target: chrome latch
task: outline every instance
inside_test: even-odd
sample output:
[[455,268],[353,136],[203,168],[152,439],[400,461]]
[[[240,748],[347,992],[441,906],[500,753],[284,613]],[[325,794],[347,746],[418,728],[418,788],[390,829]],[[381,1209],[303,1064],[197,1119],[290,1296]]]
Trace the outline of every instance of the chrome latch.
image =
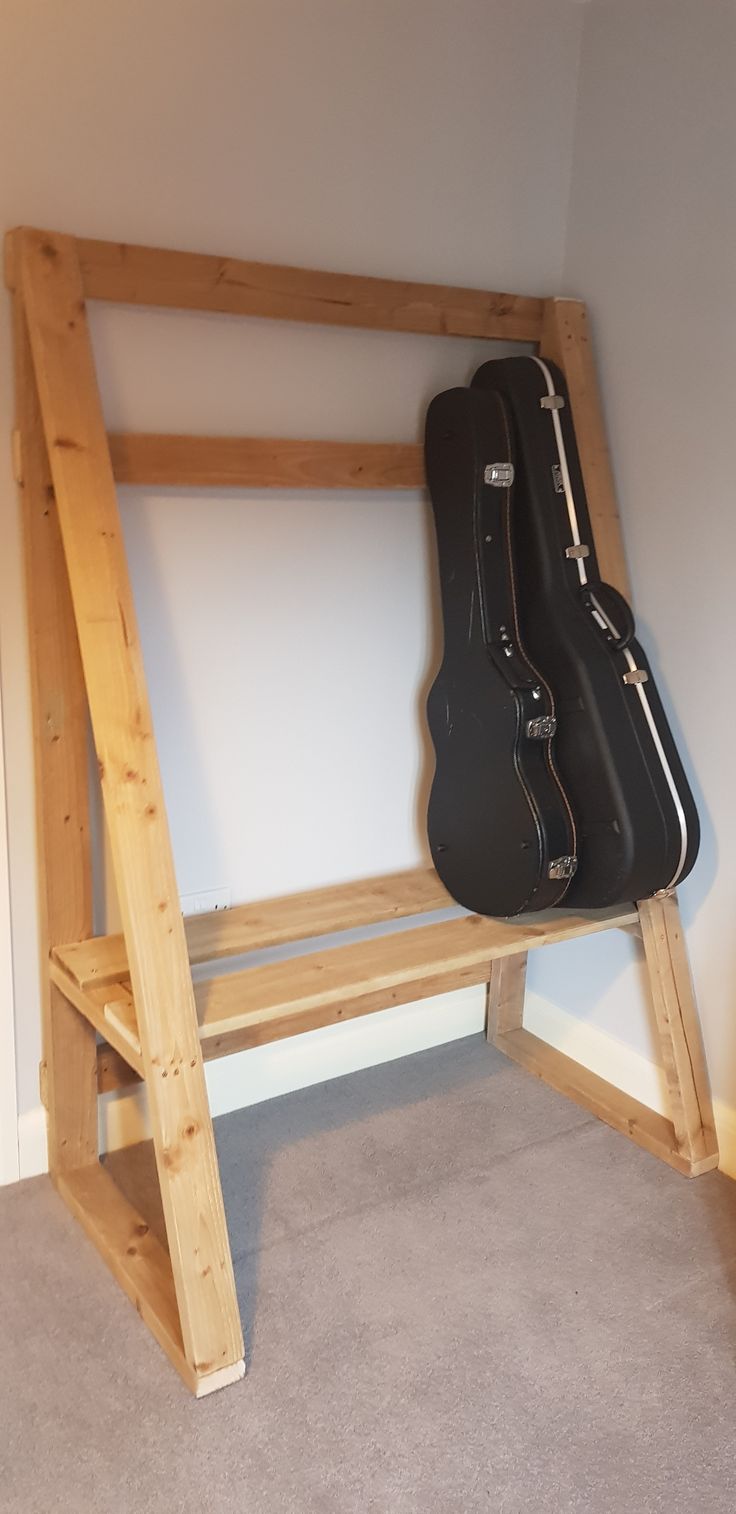
[[488,464],[484,469],[483,480],[486,485],[507,488],[513,484],[515,473],[514,465],[509,462]]
[[565,485],[560,464],[553,464],[551,469],[554,488],[556,493],[561,494],[565,494]]
[[590,555],[590,549],[588,545],[583,544],[579,544],[566,548],[565,553],[566,558],[571,559],[587,559]]
[[559,410],[565,407],[565,400],[563,396],[555,394],[540,397],[540,407],[549,410]]
[[638,669],[632,669],[623,675],[623,680],[625,684],[632,685],[641,685],[648,681],[649,675],[646,670]]
[[548,878],[552,880],[569,879],[573,877],[577,868],[577,858],[574,856],[561,856],[550,862],[548,866]]
[[557,728],[557,719],[553,716],[547,715],[528,719],[526,726],[526,732],[527,736],[533,739],[548,739],[554,736]]

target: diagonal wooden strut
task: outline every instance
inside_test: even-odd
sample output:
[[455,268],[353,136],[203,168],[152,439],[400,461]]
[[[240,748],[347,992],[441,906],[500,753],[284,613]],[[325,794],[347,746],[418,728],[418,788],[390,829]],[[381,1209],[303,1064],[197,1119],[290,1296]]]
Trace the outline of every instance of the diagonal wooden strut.
[[114,870],[137,1009],[157,1163],[185,1356],[193,1373],[201,1377],[243,1362],[243,1344],[186,949],[134,608],[88,330],[83,288],[74,238],[24,230],[19,236],[18,265],[100,772]]

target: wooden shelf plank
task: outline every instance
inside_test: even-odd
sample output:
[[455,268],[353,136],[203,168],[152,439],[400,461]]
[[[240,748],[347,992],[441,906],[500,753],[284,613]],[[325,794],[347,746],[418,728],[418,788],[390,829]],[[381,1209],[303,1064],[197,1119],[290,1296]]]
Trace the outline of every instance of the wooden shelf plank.
[[[556,911],[508,922],[469,915],[372,937],[364,941],[204,979],[194,985],[203,1058],[207,1060],[376,1011],[489,980],[492,962],[505,958],[518,960],[528,950],[613,928],[625,928],[637,916],[634,906],[614,911],[567,914]],[[135,1050],[138,1031],[130,980],[124,977],[112,985],[78,988],[59,964],[54,964],[55,980],[63,986],[82,1013],[87,1012],[124,1061],[140,1072]],[[107,1090],[129,1080],[108,1057],[100,1074]]]
[[[191,963],[200,963],[246,954],[270,946],[451,907],[453,903],[433,869],[425,868],[405,871],[242,905],[230,909],[185,918],[185,928]],[[52,956],[81,990],[124,979],[129,971],[123,935],[94,937],[56,949]]]
[[571,939],[632,921],[637,912],[633,909],[586,915],[570,915],[554,912],[525,921],[506,922],[471,916],[419,927],[206,980],[194,985],[205,1060],[398,1004],[489,980],[490,960],[550,943]]
[[[82,238],[76,241],[86,297],[122,303],[210,311],[323,324],[440,335],[525,341],[535,341],[540,337],[544,302],[540,298],[444,285],[427,284],[315,270]],[[9,266],[8,281],[14,276]]]
[[142,433],[110,433],[108,439],[115,478],[119,483],[155,486],[260,489],[305,489],[418,490],[425,486],[423,449],[419,444],[350,442],[221,436],[165,435]]

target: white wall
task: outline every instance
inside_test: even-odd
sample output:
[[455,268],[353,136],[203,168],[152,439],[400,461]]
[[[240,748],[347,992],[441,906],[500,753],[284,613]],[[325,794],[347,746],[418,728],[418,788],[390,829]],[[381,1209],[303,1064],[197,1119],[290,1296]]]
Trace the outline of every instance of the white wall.
[[[585,13],[565,274],[566,292],[586,298],[591,309],[620,502],[640,627],[692,777],[703,825],[703,846],[696,870],[680,891],[702,1016],[711,1074],[722,1113],[736,1105],[736,1016],[734,1012],[736,885],[736,812],[733,789],[736,719],[731,662],[736,641],[734,463],[734,352],[736,348],[736,192],[736,7],[732,0],[594,0]],[[641,1045],[641,1006],[638,996],[616,993],[600,1022],[631,1045]],[[600,1009],[582,1004],[581,1013],[595,1022]]]
[[[30,223],[85,234],[346,270],[552,294],[561,284],[581,9],[567,0],[173,0],[128,0],[114,8],[90,0],[5,0],[0,27],[0,200],[5,224]],[[427,509],[418,498],[182,498],[127,493],[123,503],[182,893],[228,885],[235,900],[413,864],[423,853],[422,812],[428,772],[421,705],[433,654]],[[104,309],[93,321],[108,415],[115,426],[362,437],[415,437],[427,396],[470,372],[479,345]],[[18,524],[6,448],[0,486],[3,538],[0,595],[13,905],[19,1104],[30,1128],[40,1131],[37,1085],[39,1039],[30,735]],[[1,303],[0,437],[10,428],[10,358],[6,301]],[[217,1108],[235,1098],[233,1083],[215,1088]],[[481,995],[473,995],[470,1015],[480,1023]]]

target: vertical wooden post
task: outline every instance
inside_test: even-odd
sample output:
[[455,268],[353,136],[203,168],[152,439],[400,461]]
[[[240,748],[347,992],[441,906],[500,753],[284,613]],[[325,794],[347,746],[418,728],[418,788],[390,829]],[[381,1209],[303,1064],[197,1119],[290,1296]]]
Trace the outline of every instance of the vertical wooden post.
[[83,940],[92,934],[92,876],[90,859],[86,698],[53,487],[51,481],[35,383],[22,295],[16,288],[13,297],[16,410],[15,465],[22,516],[29,637],[35,769],[43,1052],[41,1071],[42,1098],[47,1110],[49,1167],[52,1177],[89,1165],[97,1160],[97,1097],[96,1038],[92,1027],[49,980],[48,961],[50,949],[69,940]]
[[185,1355],[197,1375],[242,1371],[243,1344],[184,933],[134,607],[90,340],[76,245],[72,237],[26,230],[17,234],[17,270],[25,303],[33,361],[80,647],[140,1035],[156,1157]]
[[522,1027],[528,953],[522,952],[492,960],[487,1002],[486,1038],[494,1044],[498,1036]]

